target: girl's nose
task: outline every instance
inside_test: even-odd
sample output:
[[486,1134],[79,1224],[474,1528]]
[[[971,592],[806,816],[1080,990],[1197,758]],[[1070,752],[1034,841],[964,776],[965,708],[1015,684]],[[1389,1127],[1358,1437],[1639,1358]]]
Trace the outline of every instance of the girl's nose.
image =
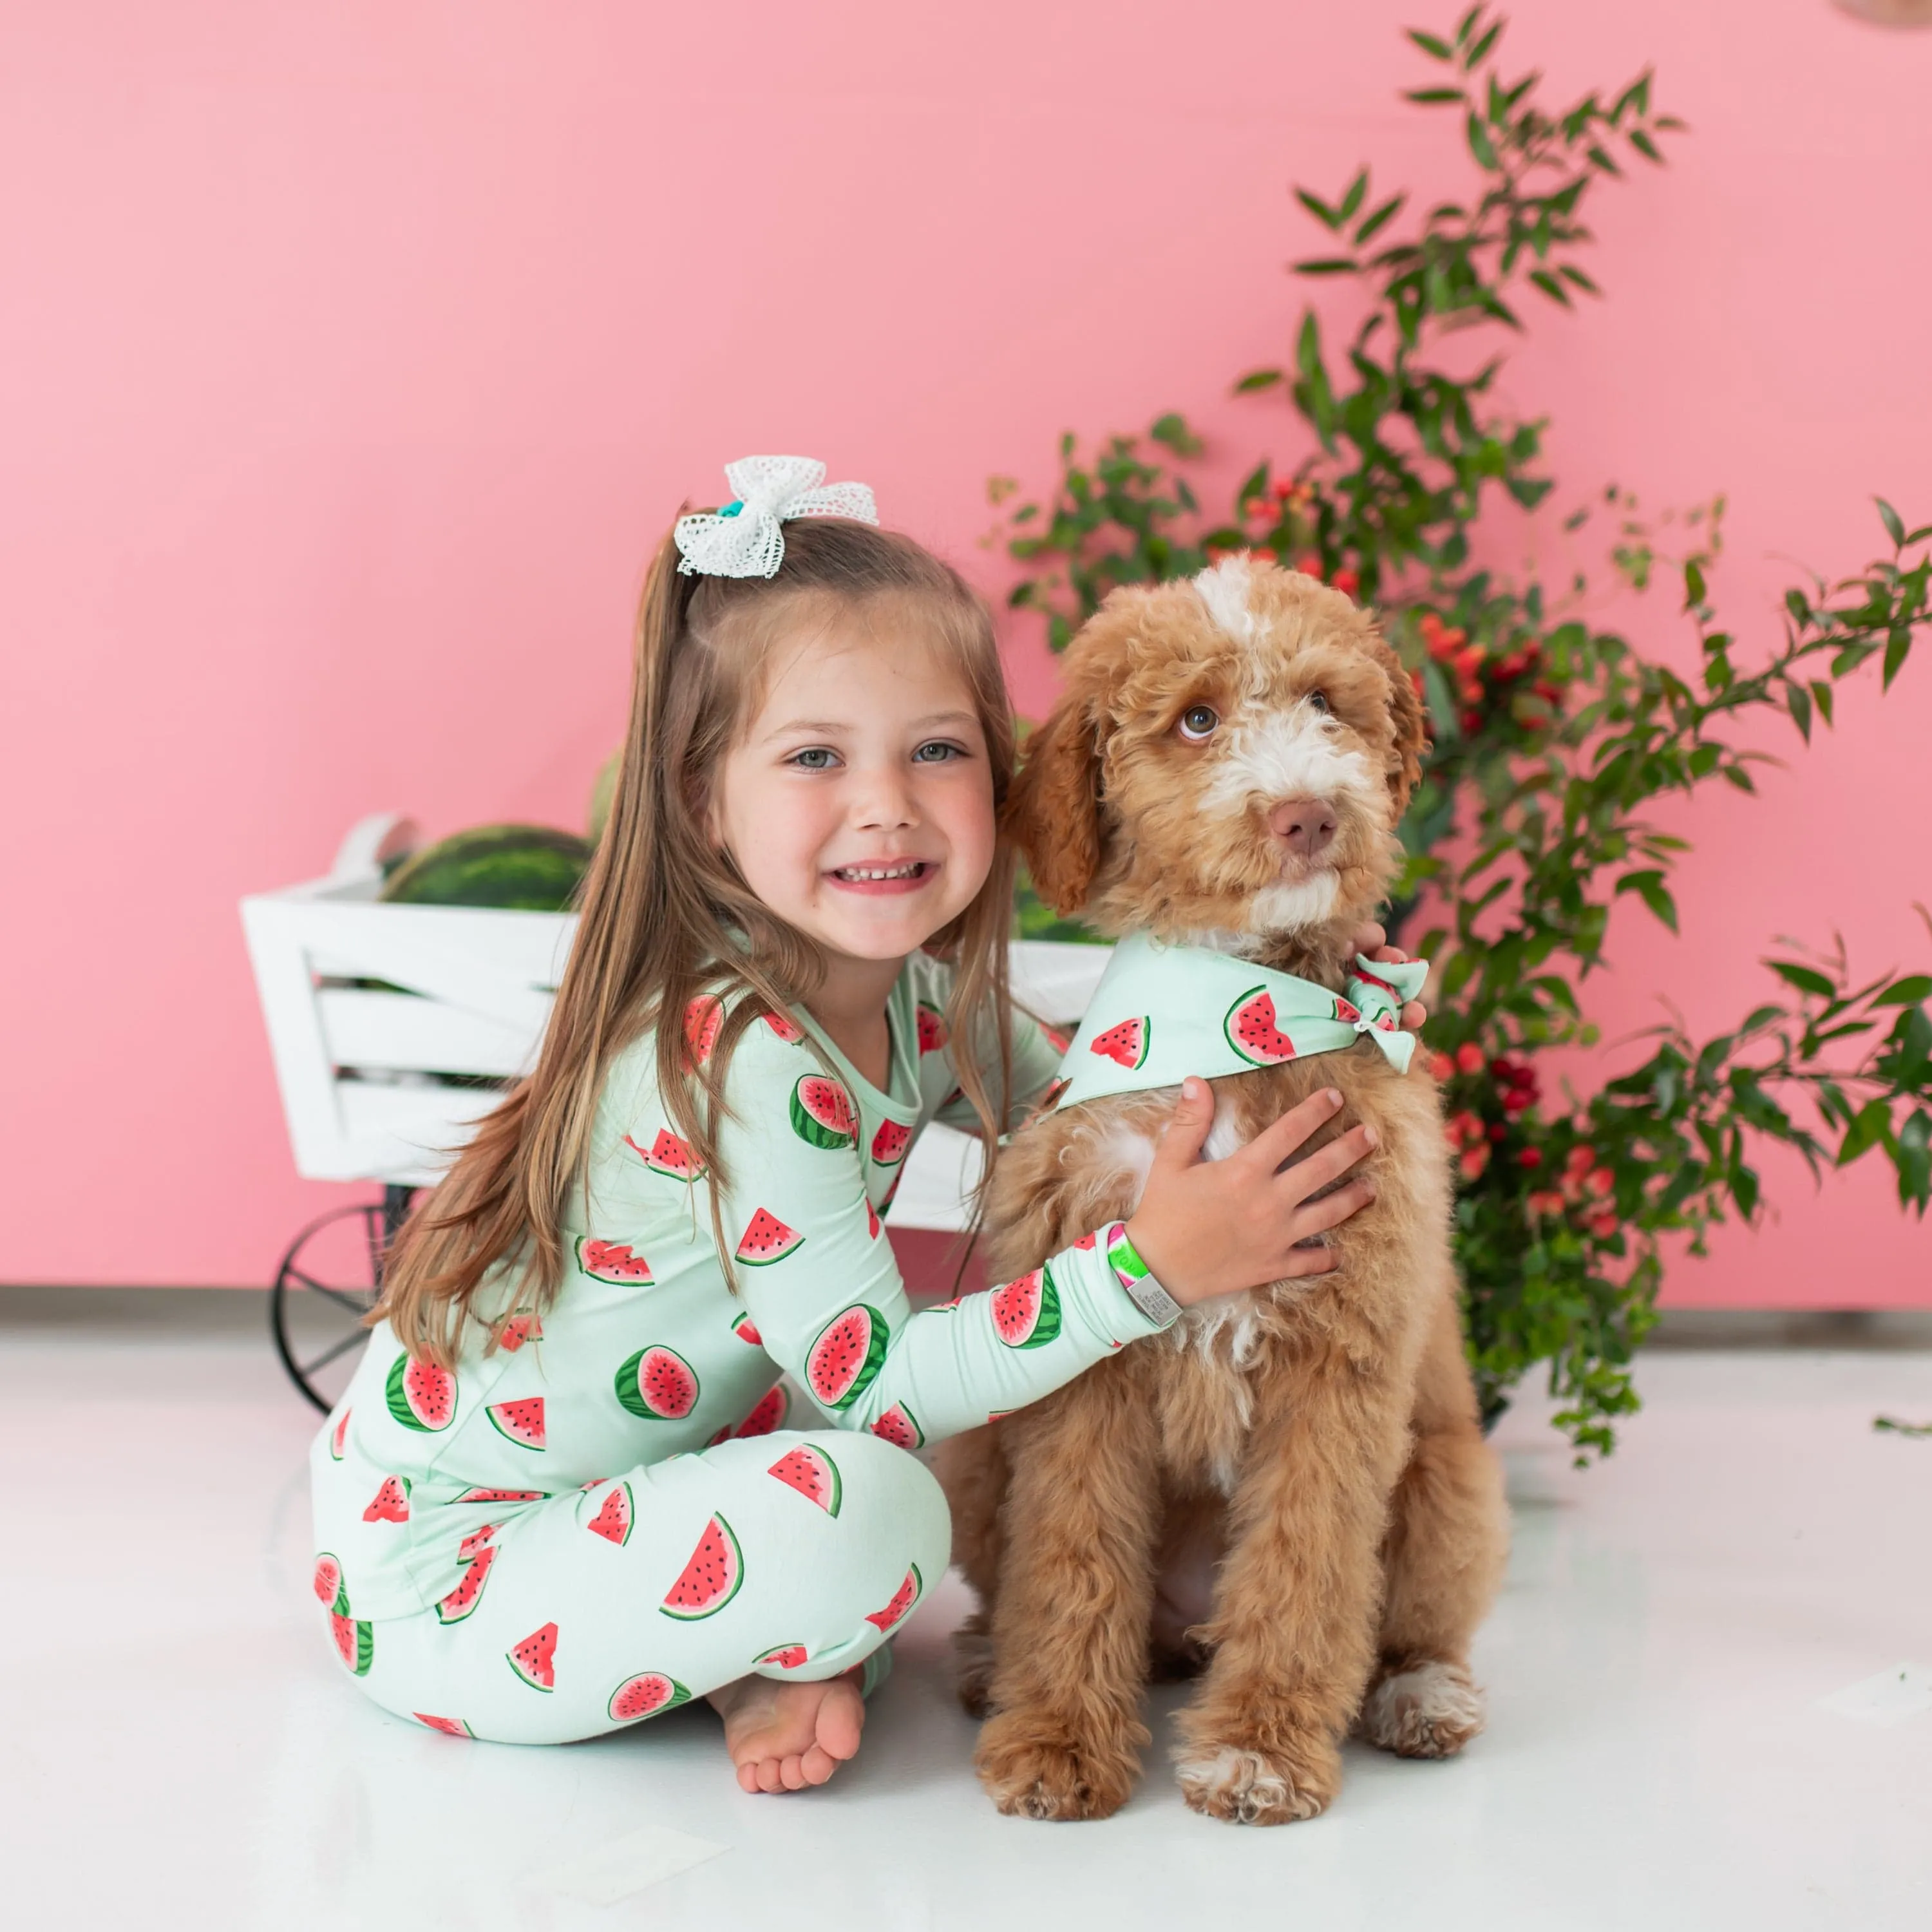
[[916,822],[918,815],[910,786],[896,769],[868,773],[853,802],[853,824],[860,830],[888,830],[904,828]]

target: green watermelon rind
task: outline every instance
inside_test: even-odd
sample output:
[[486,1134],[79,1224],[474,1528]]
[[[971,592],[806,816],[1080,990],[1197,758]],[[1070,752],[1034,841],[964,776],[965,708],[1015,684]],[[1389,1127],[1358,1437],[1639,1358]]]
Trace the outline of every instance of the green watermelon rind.
[[[721,1514],[714,1514],[707,1520],[706,1529],[715,1522],[722,1532],[731,1551],[730,1586],[721,1597],[698,1609],[674,1606],[668,1600],[659,1605],[661,1612],[678,1621],[692,1622],[705,1619],[722,1611],[733,1600],[742,1587],[744,1573],[742,1548],[734,1532]],[[674,1590],[682,1582],[698,1552],[694,1546],[691,1558],[672,1586]]]
[[602,1273],[585,1261],[585,1250],[587,1244],[605,1247],[622,1246],[628,1250],[629,1243],[615,1243],[586,1234],[579,1236],[574,1244],[574,1256],[578,1270],[589,1278],[616,1285],[640,1287],[656,1285],[647,1259],[641,1256],[632,1256],[633,1262],[644,1270],[641,1274],[620,1274]]
[[[645,1721],[690,1701],[692,1692],[666,1672],[652,1670],[633,1673],[615,1689],[607,1702],[607,1714],[614,1723],[628,1724]],[[671,1695],[663,1702],[634,1717],[620,1716],[617,1707],[619,1700],[633,1685],[646,1678],[659,1678],[670,1686]]]
[[315,1573],[320,1573],[322,1564],[326,1562],[334,1566],[335,1589],[332,1598],[324,1606],[331,1615],[347,1616],[350,1611],[346,1588],[346,1578],[340,1561],[330,1552],[319,1552],[315,1559]]
[[[1252,1066],[1264,1066],[1280,1064],[1296,1057],[1291,1039],[1288,1053],[1270,1056],[1258,1056],[1242,1044],[1237,1031],[1237,1023],[1246,1008],[1258,1000],[1267,1001],[1270,1015],[1274,1016],[1273,999],[1266,986],[1258,986],[1235,1000],[1222,1021],[1224,1036],[1232,1049],[1243,1060]],[[1270,1016],[1268,1022],[1271,1030],[1286,1040],[1289,1036],[1282,1032],[1276,1019]]]
[[[781,1670],[794,1670],[810,1660],[808,1647],[802,1643],[796,1642],[772,1646],[752,1660],[754,1670],[764,1665],[774,1664]],[[800,1653],[795,1664],[787,1664],[782,1660],[784,1654],[794,1651]]]
[[[1007,1348],[1024,1350],[1043,1346],[1057,1339],[1061,1331],[1063,1316],[1060,1296],[1048,1264],[1040,1268],[1040,1288],[1032,1325],[1024,1335],[1010,1337],[1001,1329],[995,1298],[1001,1290],[990,1290],[988,1295],[989,1316],[998,1340]],[[1016,1286],[1018,1282],[1001,1285],[1004,1287]]]
[[[802,1075],[793,1088],[788,1105],[793,1130],[810,1145],[826,1150],[841,1150],[854,1146],[856,1138],[858,1114],[850,1097],[840,1083],[818,1073]],[[826,1088],[834,1092],[854,1125],[842,1131],[820,1118],[806,1096],[808,1088]]]
[[[628,1483],[620,1480],[604,1496],[596,1510],[585,1522],[586,1530],[598,1535],[601,1540],[620,1548],[627,1546],[635,1522],[634,1502]],[[620,1538],[611,1538],[595,1526],[611,1502],[612,1499],[622,1494],[623,1534]]]
[[[1130,1016],[1096,1034],[1088,1047],[1089,1054],[1112,1060],[1132,1071],[1145,1065],[1151,1046],[1151,1016]],[[1129,1026],[1139,1028],[1138,1055],[1130,1062],[1122,1062],[1103,1045],[1112,1035]]]
[[457,1586],[434,1606],[439,1624],[447,1627],[466,1619],[477,1609],[499,1553],[496,1545],[485,1545],[470,1559]]
[[[687,1420],[697,1406],[701,1391],[700,1380],[688,1361],[680,1352],[662,1344],[650,1344],[641,1348],[622,1364],[614,1378],[614,1392],[625,1409],[640,1420],[676,1421]],[[682,1412],[674,1416],[651,1408],[644,1396],[640,1384],[640,1371],[645,1357],[660,1352],[672,1358],[690,1378],[692,1402]]]
[[[693,1185],[709,1172],[706,1167],[691,1162],[689,1146],[668,1128],[660,1130],[648,1151],[639,1150],[644,1165],[650,1172],[685,1185]],[[682,1164],[661,1156],[658,1150],[666,1142],[672,1142],[682,1158]]]
[[[916,1562],[910,1565],[908,1575],[894,1593],[893,1598],[879,1611],[866,1614],[866,1620],[884,1633],[896,1629],[922,1598],[923,1580]],[[894,1614],[890,1615],[901,1595],[910,1588],[904,1604]]]
[[385,902],[554,912],[568,910],[590,860],[588,842],[572,833],[538,825],[503,824],[479,827],[453,835],[411,855],[385,879],[377,896]]
[[[807,1238],[782,1222],[762,1206],[755,1210],[742,1236],[733,1258],[742,1266],[756,1267],[770,1265],[789,1256],[804,1244]],[[790,1239],[766,1254],[748,1253],[745,1247],[760,1215],[772,1222]]]
[[437,1370],[448,1384],[449,1406],[448,1415],[440,1424],[419,1419],[413,1406],[406,1382],[412,1358],[405,1352],[397,1358],[389,1372],[386,1384],[386,1401],[392,1416],[398,1424],[418,1432],[442,1432],[454,1422],[460,1397],[456,1378],[446,1371]]
[[[805,1367],[808,1390],[821,1406],[834,1412],[844,1410],[856,1402],[879,1372],[886,1352],[890,1331],[884,1314],[869,1304],[862,1303],[849,1305],[821,1328],[808,1352]],[[860,1312],[868,1318],[869,1324],[866,1353],[857,1370],[842,1393],[835,1396],[824,1392],[814,1359],[834,1329],[855,1313]]]
[[[842,1499],[842,1477],[835,1462],[826,1451],[810,1443],[798,1443],[780,1457],[766,1472],[836,1519],[838,1514]],[[804,1457],[822,1466],[830,1478],[830,1501],[810,1493],[778,1472],[795,1457]]]
[[[530,1442],[513,1432],[500,1417],[499,1410],[514,1405],[510,1402],[488,1406],[485,1413],[492,1426],[503,1438],[529,1453],[543,1453],[544,1444]],[[542,1397],[513,1399],[518,1401],[543,1401]]]
[[[555,1684],[544,1684],[530,1676],[518,1662],[514,1653],[516,1649],[542,1636],[544,1630],[554,1626],[546,1625],[521,1641],[519,1645],[504,1654],[505,1658],[518,1679],[528,1688],[545,1694],[554,1694]],[[554,1638],[550,1651],[554,1658],[555,1644]]]
[[[368,1620],[356,1620],[344,1613],[332,1612],[332,1634],[339,1659],[358,1677],[367,1676],[373,1662],[373,1624]],[[355,1634],[356,1660],[352,1664],[344,1653],[339,1634],[333,1627],[340,1624],[352,1625]]]
[[[923,1446],[926,1440],[923,1432],[910,1404],[902,1400],[893,1405],[872,1425],[871,1433],[910,1451]],[[906,1439],[898,1434],[887,1434],[886,1426],[896,1417],[902,1419],[910,1439]]]

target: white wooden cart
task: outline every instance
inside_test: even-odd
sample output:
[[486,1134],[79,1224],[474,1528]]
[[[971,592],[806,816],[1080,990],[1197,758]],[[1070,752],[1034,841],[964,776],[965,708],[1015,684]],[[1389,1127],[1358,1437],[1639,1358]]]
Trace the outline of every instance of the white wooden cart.
[[[365,818],[348,833],[326,878],[243,898],[240,907],[298,1172],[307,1179],[380,1183],[382,1198],[334,1208],[302,1229],[284,1257],[271,1293],[272,1327],[278,1351],[296,1386],[326,1412],[346,1379],[380,1279],[382,1257],[416,1189],[434,1184],[509,1084],[532,1069],[578,923],[572,914],[380,903],[384,866],[414,848],[416,825],[397,813]],[[979,1175],[980,1147],[972,1138],[935,1125],[923,1133],[909,1158],[893,1205],[893,1226],[957,1232],[968,1225],[964,1201]],[[1108,948],[1055,942],[1016,941],[1010,960],[1014,997],[1054,1024],[1077,1024],[1105,966]]]

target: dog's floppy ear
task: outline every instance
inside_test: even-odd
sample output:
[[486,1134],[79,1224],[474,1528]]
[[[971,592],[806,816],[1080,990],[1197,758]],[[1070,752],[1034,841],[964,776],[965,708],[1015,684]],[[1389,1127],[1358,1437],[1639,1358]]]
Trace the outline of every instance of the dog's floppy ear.
[[1386,772],[1388,785],[1394,802],[1394,818],[1399,822],[1420,777],[1422,754],[1430,748],[1426,715],[1408,670],[1386,641],[1377,638],[1377,652],[1390,684],[1390,708],[1394,738]]
[[1040,896],[1064,916],[1073,915],[1084,905],[1101,861],[1100,725],[1077,676],[1045,722],[1027,740],[1022,766],[1006,804],[1005,827],[1021,849]]

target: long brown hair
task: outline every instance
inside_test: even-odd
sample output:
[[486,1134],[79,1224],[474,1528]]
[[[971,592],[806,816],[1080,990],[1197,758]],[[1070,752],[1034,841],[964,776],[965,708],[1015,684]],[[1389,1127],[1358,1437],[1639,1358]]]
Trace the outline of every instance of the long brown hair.
[[[826,967],[818,945],[770,912],[706,836],[706,802],[717,765],[755,712],[772,646],[795,630],[802,604],[847,612],[884,602],[922,620],[964,674],[988,746],[996,813],[1004,806],[1015,764],[1012,718],[988,610],[958,573],[908,537],[847,519],[808,518],[788,523],[782,568],[772,580],[682,575],[671,537],[661,544],[645,584],[637,625],[632,706],[612,808],[578,895],[579,925],[535,1067],[486,1117],[436,1188],[418,1196],[388,1257],[378,1307],[411,1354],[454,1367],[471,1298],[492,1266],[506,1258],[522,1269],[513,1306],[540,1312],[555,1300],[563,1274],[562,1217],[572,1186],[588,1187],[588,1156],[603,1079],[613,1057],[653,1028],[657,1085],[675,1128],[710,1172],[712,1232],[728,1280],[731,1266],[720,1218],[717,1126],[726,1068],[746,1026],[809,998]],[[959,1082],[992,1147],[1006,1112],[1011,1060],[1006,956],[1013,885],[1013,850],[1002,836],[988,879],[968,908],[926,945],[956,967],[947,1018]],[[755,997],[735,1001],[704,1065],[690,1066],[683,1020],[693,999],[742,988]],[[999,1068],[997,1100],[980,1075],[976,1042]]]

